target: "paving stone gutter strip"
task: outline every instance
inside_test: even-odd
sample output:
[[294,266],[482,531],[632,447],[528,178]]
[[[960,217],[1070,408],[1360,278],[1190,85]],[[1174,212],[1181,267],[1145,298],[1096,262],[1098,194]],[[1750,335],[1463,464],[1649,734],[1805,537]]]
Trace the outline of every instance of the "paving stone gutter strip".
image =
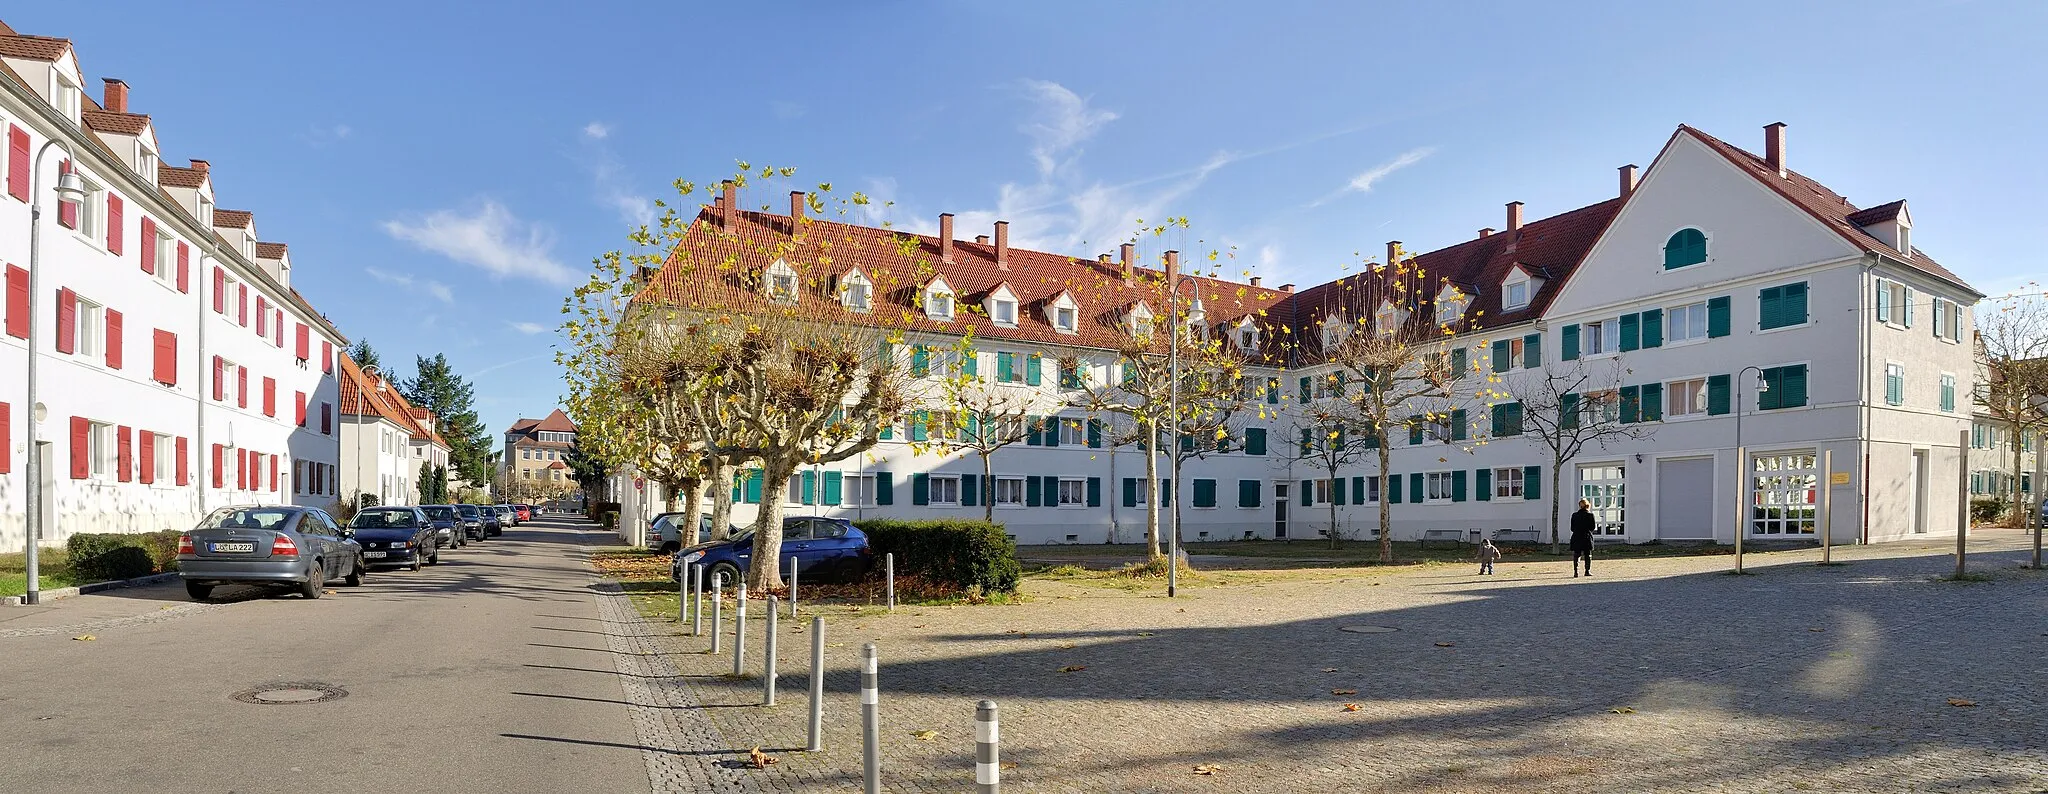
[[732,765],[720,763],[746,751],[733,749],[702,710],[700,698],[673,663],[655,633],[659,628],[641,619],[617,582],[598,581],[594,588],[605,630],[607,646],[613,653],[622,688],[643,750],[652,792],[761,792],[758,781]]
[[[179,576],[175,570],[126,580],[107,581],[39,591],[39,601],[50,601],[116,589],[157,584],[176,580]],[[0,600],[0,605],[11,606],[21,606],[22,596],[9,596]]]

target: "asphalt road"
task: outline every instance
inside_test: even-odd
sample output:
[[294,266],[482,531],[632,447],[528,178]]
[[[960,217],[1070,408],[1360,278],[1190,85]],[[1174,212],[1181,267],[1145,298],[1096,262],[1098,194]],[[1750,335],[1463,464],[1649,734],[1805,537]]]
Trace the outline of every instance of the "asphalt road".
[[[510,530],[502,537],[443,554],[441,564],[416,572],[379,570],[357,589],[334,583],[319,601],[248,588],[222,588],[213,605],[193,605],[176,583],[0,610],[0,791],[395,792],[647,791],[648,775],[589,584],[584,544],[606,538],[589,524],[541,521]],[[284,682],[318,682],[347,690],[339,700],[291,705],[256,705],[233,700],[235,692]]]

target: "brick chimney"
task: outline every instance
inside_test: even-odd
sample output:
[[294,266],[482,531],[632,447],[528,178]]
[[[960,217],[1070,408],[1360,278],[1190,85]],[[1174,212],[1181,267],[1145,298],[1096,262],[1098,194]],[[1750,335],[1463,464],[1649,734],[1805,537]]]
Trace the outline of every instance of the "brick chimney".
[[805,215],[806,205],[806,194],[802,191],[791,191],[789,195],[790,205],[790,215],[793,233]]
[[1524,202],[1514,201],[1506,204],[1506,226],[1504,231],[1511,232],[1518,231],[1522,226]]
[[1494,233],[1494,229],[1490,227],[1479,229],[1477,234],[1479,238],[1484,238]]
[[128,87],[123,80],[115,78],[104,78],[104,91],[102,105],[106,111],[124,114],[128,112]]
[[1005,221],[996,221],[995,226],[995,261],[999,270],[1008,271],[1009,233],[1009,223]]
[[977,235],[975,238],[975,242],[980,245],[988,245],[990,241],[990,237],[987,235]]
[[1261,287],[1262,278],[1258,276],[1254,276],[1250,278],[1250,286],[1256,288]]
[[1619,181],[1619,196],[1625,198],[1632,194],[1637,185],[1638,179],[1638,167],[1634,163],[1618,167]]
[[190,159],[190,169],[198,172],[204,178],[209,173],[210,165],[207,160],[194,159]]
[[942,213],[939,217],[940,258],[942,262],[949,263],[954,262],[954,215],[950,213]]
[[1386,242],[1386,259],[1385,264],[1389,266],[1399,265],[1399,259],[1401,242],[1397,240]]
[[1135,243],[1123,243],[1120,247],[1122,276],[1125,286],[1131,286],[1135,279]]
[[1180,261],[1180,256],[1178,250],[1169,250],[1164,253],[1166,283],[1170,288],[1177,287]]
[[1291,283],[1286,284],[1283,284],[1278,287],[1278,291],[1289,294],[1294,293],[1295,285]]
[[1785,163],[1785,129],[1787,125],[1781,121],[1765,126],[1765,142],[1766,162],[1780,177],[1784,177],[1787,171]]
[[720,209],[721,225],[727,228],[731,227],[736,217],[737,208],[737,189],[735,183],[731,181],[722,182]]

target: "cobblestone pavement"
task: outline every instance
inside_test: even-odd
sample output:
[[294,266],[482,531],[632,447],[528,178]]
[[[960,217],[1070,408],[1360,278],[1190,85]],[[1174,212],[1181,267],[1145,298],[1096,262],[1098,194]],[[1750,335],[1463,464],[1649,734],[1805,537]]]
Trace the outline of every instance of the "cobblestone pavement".
[[[780,706],[759,708],[760,679],[729,679],[730,656],[706,657],[706,639],[678,635],[674,620],[640,620],[619,597],[606,597],[605,616],[635,710],[656,790],[857,791],[860,771],[857,666],[861,643],[881,646],[883,777],[887,791],[962,791],[972,789],[974,702],[986,697],[1000,703],[1006,788],[1056,792],[1305,791],[1499,792],[1506,791],[2048,791],[2048,576],[2021,570],[2023,537],[1988,530],[1973,538],[1972,568],[1989,582],[1938,582],[1954,565],[1941,543],[1836,548],[1841,567],[1815,567],[1816,550],[1750,555],[1751,576],[1727,576],[1728,556],[1599,562],[1597,578],[1572,579],[1564,563],[1505,563],[1489,578],[1460,566],[1323,571],[1266,584],[1191,587],[1175,599],[1075,582],[1029,581],[1030,602],[1014,606],[901,608],[891,616],[828,607],[826,751],[803,753],[809,619],[782,622]],[[744,751],[757,745],[779,760],[766,770],[737,769]],[[749,669],[760,672],[759,604],[749,631]]]

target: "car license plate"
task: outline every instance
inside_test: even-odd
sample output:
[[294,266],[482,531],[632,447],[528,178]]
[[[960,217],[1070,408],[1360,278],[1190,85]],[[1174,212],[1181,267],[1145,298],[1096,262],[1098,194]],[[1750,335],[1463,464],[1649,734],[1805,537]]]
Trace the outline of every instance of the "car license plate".
[[374,551],[370,552],[365,552],[364,555],[367,558],[382,558],[386,557],[386,552],[378,551]]
[[221,542],[209,544],[209,551],[216,553],[250,553],[254,551],[254,543]]

